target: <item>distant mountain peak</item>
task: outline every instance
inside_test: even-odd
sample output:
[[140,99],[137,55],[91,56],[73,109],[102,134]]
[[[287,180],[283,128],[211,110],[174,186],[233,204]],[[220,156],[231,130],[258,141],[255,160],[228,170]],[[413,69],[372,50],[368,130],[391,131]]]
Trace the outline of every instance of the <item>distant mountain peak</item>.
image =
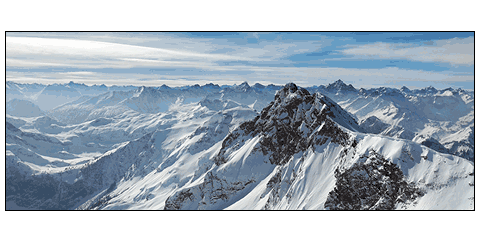
[[160,86],[160,89],[165,89],[163,90],[171,89],[171,87],[170,87],[165,84],[164,84]]
[[438,93],[438,90],[432,86],[429,86],[421,89],[417,89],[413,91],[416,93],[425,94],[433,94]]
[[328,85],[327,85],[326,89],[331,91],[332,90],[349,91],[356,91],[356,89],[350,84],[348,85],[344,83],[340,78],[339,80],[335,81],[335,82]]
[[244,82],[237,86],[233,88],[235,90],[233,91],[242,92],[247,92],[251,90],[251,88],[247,81]]
[[437,92],[438,90],[432,86],[429,86],[422,89],[423,90],[427,92]]
[[451,87],[447,88],[442,91],[453,91],[455,90]]
[[402,92],[410,92],[410,89],[408,87],[404,86],[400,89]]
[[146,95],[150,95],[155,94],[158,92],[152,87],[141,86],[136,89],[137,96]]
[[240,87],[249,87],[250,86],[247,81],[245,81],[238,86]]
[[208,83],[203,86],[209,88],[219,89],[220,87],[218,84]]
[[73,87],[78,87],[80,86],[85,87],[88,86],[84,83],[75,83],[74,81],[70,81],[67,85]]
[[256,83],[251,87],[258,90],[263,90],[267,87],[259,83]]

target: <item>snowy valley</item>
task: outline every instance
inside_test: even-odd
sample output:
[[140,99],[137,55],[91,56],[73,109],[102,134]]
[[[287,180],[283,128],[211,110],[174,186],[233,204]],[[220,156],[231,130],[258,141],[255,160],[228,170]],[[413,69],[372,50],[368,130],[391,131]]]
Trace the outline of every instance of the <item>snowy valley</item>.
[[121,210],[388,210],[467,210],[474,208],[474,92],[451,88],[440,90],[431,87],[422,89],[388,88],[357,89],[339,80],[328,85],[302,88],[292,83],[282,86],[244,83],[232,86],[211,84],[180,87],[89,86],[75,83],[46,85],[6,82],[6,209]]

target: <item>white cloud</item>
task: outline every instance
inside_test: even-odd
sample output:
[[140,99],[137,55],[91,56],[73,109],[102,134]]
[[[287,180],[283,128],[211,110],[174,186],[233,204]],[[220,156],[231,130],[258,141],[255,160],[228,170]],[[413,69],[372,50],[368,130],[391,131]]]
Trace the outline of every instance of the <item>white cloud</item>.
[[[42,82],[48,81],[61,82],[75,81],[89,83],[107,83],[115,80],[115,84],[156,85],[162,81],[166,84],[187,85],[209,81],[221,84],[227,84],[248,81],[252,83],[259,82],[268,82],[282,84],[292,81],[304,86],[326,84],[339,78],[352,83],[357,83],[356,88],[381,82],[408,81],[435,81],[446,82],[473,81],[473,74],[469,73],[453,75],[452,72],[434,72],[393,68],[375,69],[365,69],[322,67],[273,67],[274,64],[283,63],[282,57],[293,54],[318,50],[330,41],[302,41],[286,43],[271,41],[258,44],[254,48],[249,44],[240,46],[230,43],[224,39],[193,39],[179,38],[175,49],[131,45],[142,41],[142,36],[128,44],[128,38],[118,40],[113,36],[105,36],[110,41],[118,41],[123,43],[102,42],[89,39],[71,39],[16,37],[7,37],[7,66],[13,69],[7,71],[7,80]],[[430,45],[423,45],[379,43],[352,47],[343,51],[357,58],[384,58],[388,59],[405,58],[417,61],[433,61],[448,62],[452,64],[469,64],[470,48],[474,41],[470,38],[465,39],[454,39],[431,42]],[[49,68],[47,67],[74,68],[73,72],[42,72],[15,70],[15,68]],[[176,70],[192,70],[191,72],[183,71],[158,71],[146,72],[124,71],[117,73],[113,70],[107,73],[101,73],[105,69],[129,69],[134,68]],[[175,43],[175,39],[167,36],[159,46],[166,46]],[[245,65],[241,61],[261,62],[262,66]],[[181,48],[180,43],[184,43],[196,51],[187,51]],[[222,47],[228,48],[221,54],[209,53],[222,50]],[[154,41],[154,38],[144,38],[145,42]],[[203,43],[197,48],[195,43]],[[221,65],[227,62],[232,65]],[[207,50],[201,51],[202,46]]]
[[70,67],[74,65],[51,61],[47,62],[48,61],[40,61],[24,60],[11,58],[7,57],[6,59],[6,63],[8,67],[57,67]]
[[82,63],[82,67],[99,68],[105,67],[112,68],[123,68],[132,67],[131,62],[123,62],[127,59],[138,61],[132,66],[139,67],[144,66],[139,61],[150,62],[146,66],[152,66],[155,61],[164,61],[161,66],[170,64],[178,66],[174,61],[189,61],[189,67],[193,61],[200,65],[212,67],[218,65],[219,62],[229,62],[244,61],[268,63],[291,63],[283,57],[303,52],[315,51],[331,44],[332,39],[321,38],[317,41],[306,41],[284,42],[275,40],[267,41],[261,41],[255,44],[246,44],[238,45],[228,39],[204,38],[192,38],[173,36],[166,34],[151,36],[139,35],[127,36],[110,33],[96,33],[88,34],[80,33],[73,35],[69,35],[54,33],[33,35],[26,33],[20,34],[8,34],[6,38],[6,56],[11,59],[27,60],[30,62],[9,61],[8,67],[39,66],[47,66],[50,62],[54,67],[58,64],[77,65]]
[[93,72],[80,71],[78,72],[61,72],[58,74],[71,75],[78,75],[82,76],[87,75],[94,75],[97,73]]
[[[130,66],[128,62],[135,61],[139,61],[155,63],[171,64],[176,64],[176,61],[189,61],[190,64],[194,62],[199,65],[206,63],[214,64],[215,61],[255,61],[256,59],[240,56],[220,54],[209,54],[186,51],[182,51],[114,43],[85,40],[44,38],[18,37],[6,37],[6,53],[8,57],[7,66],[11,67],[38,66],[48,66],[49,63],[53,66],[59,66],[59,64],[79,66],[77,64],[83,64],[83,66],[95,68],[106,67],[125,68],[125,65]],[[138,63],[133,65],[138,66]],[[22,60],[25,58],[29,60]]]
[[427,62],[444,62],[453,65],[473,65],[474,61],[474,41],[473,37],[462,39],[456,38],[445,40],[440,40],[429,42],[428,45],[397,44],[378,42],[378,43],[356,46],[340,51],[347,55],[352,55],[358,58],[365,59],[379,58],[382,59],[406,59],[414,61]]
[[[214,71],[262,71],[262,68],[251,66],[243,66],[237,61],[244,61],[268,63],[278,63],[278,59],[295,52],[299,47],[301,51],[320,48],[323,43],[312,41],[296,43],[283,43],[270,41],[254,48],[234,45],[225,45],[225,39],[214,40],[223,44],[210,43],[208,49],[213,51],[224,48],[229,50],[228,54],[216,54],[158,48],[88,40],[28,37],[6,37],[7,67],[16,68],[30,68],[67,67],[81,69],[94,69],[111,68],[118,69],[141,68],[193,68]],[[177,44],[186,43],[187,46],[198,41],[206,44],[207,39],[186,40],[179,37]],[[224,62],[232,63],[234,65],[220,65]],[[106,36],[111,40],[117,38]],[[133,42],[140,42],[134,38]],[[119,39],[123,42],[128,39]],[[170,43],[175,42],[169,38]]]

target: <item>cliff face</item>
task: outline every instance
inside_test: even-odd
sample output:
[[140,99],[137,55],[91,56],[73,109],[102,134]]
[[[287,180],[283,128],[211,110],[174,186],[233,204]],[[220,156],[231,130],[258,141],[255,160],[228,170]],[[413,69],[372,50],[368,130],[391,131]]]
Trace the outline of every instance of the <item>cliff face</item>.
[[240,145],[236,140],[240,137],[244,137],[248,136],[253,137],[257,136],[261,138],[258,147],[264,155],[269,156],[270,163],[280,165],[285,164],[293,154],[303,151],[316,144],[321,144],[325,142],[327,138],[338,144],[347,145],[348,134],[341,130],[339,126],[355,131],[361,128],[351,116],[335,103],[327,97],[320,94],[310,94],[307,90],[300,88],[293,84],[288,84],[276,94],[275,100],[262,110],[259,116],[252,120],[241,124],[239,128],[229,135],[222,144],[222,148],[215,161],[218,166],[229,160],[224,157],[234,150]]

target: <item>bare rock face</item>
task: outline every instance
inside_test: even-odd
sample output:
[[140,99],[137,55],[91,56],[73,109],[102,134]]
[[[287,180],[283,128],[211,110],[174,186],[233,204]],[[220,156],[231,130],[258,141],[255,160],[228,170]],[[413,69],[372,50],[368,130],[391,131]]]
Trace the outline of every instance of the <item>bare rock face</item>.
[[369,156],[363,156],[361,160],[348,169],[342,170],[336,169],[335,174],[337,181],[334,190],[330,192],[324,206],[330,210],[393,210],[397,204],[414,201],[417,197],[423,194],[413,183],[407,183],[401,170],[396,164],[388,161],[382,156],[372,150]]
[[201,184],[192,188],[185,189],[177,192],[168,198],[165,202],[164,210],[198,209],[203,209],[203,207],[209,205],[209,206],[221,203],[229,200],[229,198],[255,181],[253,179],[246,181],[238,181],[230,182],[215,175],[210,172],[206,176],[205,181]]
[[215,160],[216,165],[220,165],[226,162],[223,156],[230,147],[236,144],[236,140],[241,136],[254,136],[261,135],[260,149],[264,155],[270,155],[269,160],[271,164],[281,165],[285,164],[292,155],[300,151],[304,151],[314,144],[319,144],[324,143],[328,137],[334,142],[342,145],[347,144],[348,135],[338,125],[357,132],[361,129],[353,117],[329,98],[319,93],[311,94],[305,89],[297,87],[294,83],[289,83],[275,94],[275,100],[262,110],[259,116],[252,120],[244,123],[237,129],[227,136],[222,145],[222,149]]

